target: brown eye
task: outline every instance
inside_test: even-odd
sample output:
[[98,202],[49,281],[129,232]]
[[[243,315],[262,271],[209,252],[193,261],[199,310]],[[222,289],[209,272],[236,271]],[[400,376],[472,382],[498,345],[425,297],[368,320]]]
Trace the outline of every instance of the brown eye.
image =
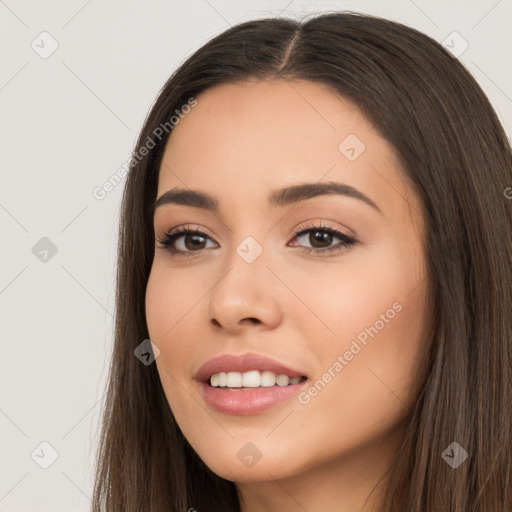
[[205,238],[200,235],[194,234],[185,234],[187,235],[183,235],[183,243],[187,250],[189,250],[202,249],[205,242]]
[[311,245],[315,248],[324,248],[331,244],[334,236],[332,234],[318,230],[316,231],[310,231],[310,235],[308,240]]
[[198,253],[206,248],[205,243],[209,240],[211,240],[209,236],[197,229],[180,229],[166,234],[160,239],[158,241],[161,245],[161,247],[171,252],[171,254],[188,255],[193,255],[193,253]]
[[[327,226],[300,226],[298,233],[297,231],[293,240],[302,238],[303,243],[310,244],[310,247],[305,247],[303,248],[306,253],[313,251],[318,254],[329,253],[335,252],[344,248],[349,248],[358,242],[354,239],[346,235],[337,229]],[[341,240],[337,244],[332,245],[336,239]]]

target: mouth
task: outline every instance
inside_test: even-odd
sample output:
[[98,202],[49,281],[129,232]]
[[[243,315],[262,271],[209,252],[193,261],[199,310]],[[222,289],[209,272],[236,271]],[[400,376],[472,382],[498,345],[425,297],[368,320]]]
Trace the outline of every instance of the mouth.
[[306,374],[300,371],[292,369],[277,361],[258,354],[231,355],[227,354],[212,359],[202,366],[195,377],[200,389],[201,395],[206,404],[218,412],[234,415],[250,415],[260,413],[280,404],[297,395],[304,386],[308,378]]
[[304,376],[296,376],[292,377],[285,374],[278,374],[274,372],[266,370],[253,370],[245,372],[221,372],[213,374],[207,381],[207,384],[212,387],[224,388],[228,390],[245,390],[257,388],[285,387],[301,383],[308,379]]

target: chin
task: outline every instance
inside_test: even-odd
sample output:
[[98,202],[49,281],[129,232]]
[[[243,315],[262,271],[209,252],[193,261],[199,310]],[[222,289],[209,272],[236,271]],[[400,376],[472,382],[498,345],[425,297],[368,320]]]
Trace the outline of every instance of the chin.
[[[305,459],[301,463],[289,456],[293,452],[292,448],[281,445],[281,450],[276,446],[268,442],[266,444],[262,441],[253,443],[246,438],[242,439],[232,440],[223,446],[213,443],[209,446],[215,446],[216,450],[195,450],[205,465],[215,474],[225,479],[238,483],[275,480],[290,477],[306,469]],[[296,451],[296,458],[301,455]]]
[[211,471],[220,477],[235,483],[260,482],[274,480],[292,476],[287,468],[286,474],[283,474],[282,461],[265,461],[261,460],[251,467],[245,467],[240,463],[233,464],[232,460],[224,463],[216,463],[212,465],[207,465]]

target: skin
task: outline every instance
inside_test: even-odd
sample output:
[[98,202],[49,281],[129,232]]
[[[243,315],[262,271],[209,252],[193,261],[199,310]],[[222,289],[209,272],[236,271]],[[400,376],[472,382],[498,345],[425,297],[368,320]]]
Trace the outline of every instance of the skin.
[[[426,345],[428,284],[424,255],[425,234],[421,202],[399,168],[393,148],[353,104],[320,83],[277,80],[225,84],[208,89],[197,97],[198,105],[177,124],[168,142],[160,171],[157,197],[175,186],[208,192],[219,200],[218,214],[185,205],[164,205],[155,210],[155,255],[147,287],[146,312],[150,338],[161,351],[156,363],[166,397],[184,435],[203,461],[217,474],[236,483],[244,512],[314,510],[345,512],[377,510],[381,486],[371,494],[404,435],[404,425],[424,377],[420,360]],[[260,414],[241,416],[215,412],[202,398],[192,377],[206,361],[221,354],[241,354],[252,351],[275,359],[310,376],[306,389],[330,369],[334,376],[306,405],[294,397]],[[285,186],[328,181],[343,182],[363,192],[376,203],[381,212],[355,198],[339,195],[324,195],[283,207],[268,207],[267,198],[271,191]],[[293,237],[300,226],[320,223],[354,236],[358,244],[324,255],[304,252],[313,245],[309,236]],[[210,237],[198,249],[180,237],[174,246],[194,253],[191,257],[173,256],[157,242],[168,230],[186,225],[199,229]],[[361,332],[373,325],[396,303],[402,307],[354,357],[338,373],[331,368]],[[264,251],[249,265],[235,250],[247,236],[252,236]],[[366,149],[352,162],[337,147],[350,134],[356,134]],[[247,442],[255,444],[262,458],[251,467],[244,466],[236,455]],[[334,237],[319,248],[339,245],[340,239]]]

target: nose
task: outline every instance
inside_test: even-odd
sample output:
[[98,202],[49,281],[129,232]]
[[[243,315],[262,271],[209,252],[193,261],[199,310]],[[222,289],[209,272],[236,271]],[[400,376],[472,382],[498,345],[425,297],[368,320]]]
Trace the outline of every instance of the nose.
[[281,300],[283,296],[282,286],[266,265],[264,258],[260,256],[255,262],[247,263],[236,255],[230,261],[231,265],[229,269],[211,290],[208,302],[208,313],[210,317],[210,323],[217,329],[224,329],[227,333],[237,334],[246,329],[256,327],[263,330],[276,328],[282,320],[283,306]]

